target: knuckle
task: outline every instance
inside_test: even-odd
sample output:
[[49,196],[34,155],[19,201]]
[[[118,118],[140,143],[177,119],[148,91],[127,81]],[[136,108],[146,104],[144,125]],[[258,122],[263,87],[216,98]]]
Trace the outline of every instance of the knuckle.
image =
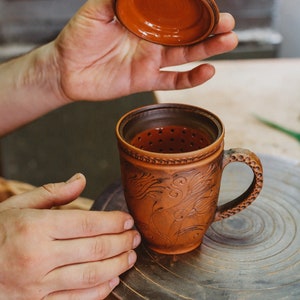
[[97,299],[102,300],[107,299],[107,298],[109,295],[111,291],[111,289],[110,289],[108,284],[108,283],[104,285],[106,286],[101,285],[100,288],[97,288],[97,298],[94,299]]
[[25,216],[25,215],[23,216],[18,216],[20,217],[16,220],[16,224],[15,227],[16,233],[18,233],[20,237],[22,237],[25,239],[27,237],[31,238],[32,236],[36,231],[36,227],[37,225],[34,219],[30,219],[30,216]]
[[55,186],[57,186],[53,183],[50,183],[42,185],[42,187],[46,192],[50,194],[54,194],[55,190]]
[[123,239],[122,244],[125,251],[127,251],[133,249],[134,243],[134,232],[132,231],[128,232],[127,232]]
[[92,233],[94,229],[94,225],[91,221],[89,217],[90,216],[84,216],[81,221],[81,227],[82,231],[84,234],[88,234]]
[[25,247],[23,246],[21,251],[19,251],[14,253],[14,258],[19,267],[22,269],[22,273],[24,274],[28,269],[29,271],[31,270],[37,266],[38,258],[35,254],[34,250],[29,246]]
[[75,292],[71,292],[70,291],[68,300],[80,300],[83,299],[79,296],[81,295],[79,295]]
[[97,238],[93,243],[91,251],[91,256],[95,258],[100,259],[100,260],[106,257],[106,248],[104,240],[100,238]]
[[[40,227],[40,222],[33,213],[28,213],[26,214],[22,214],[17,217],[14,224],[14,229],[13,229],[15,233],[13,243],[14,247],[12,250],[12,257],[14,257],[20,267],[24,270],[30,270],[37,267],[42,256],[37,249],[42,245],[40,230],[36,230]],[[37,247],[36,241],[39,241],[39,245]]]
[[37,262],[34,256],[32,256],[29,252],[28,254],[24,253],[19,257],[19,264],[22,268],[23,272],[27,272],[25,270],[29,271],[36,267],[36,264]]
[[94,265],[89,265],[84,271],[83,269],[82,280],[82,284],[87,287],[94,286],[98,284],[99,284],[99,278],[97,270]]

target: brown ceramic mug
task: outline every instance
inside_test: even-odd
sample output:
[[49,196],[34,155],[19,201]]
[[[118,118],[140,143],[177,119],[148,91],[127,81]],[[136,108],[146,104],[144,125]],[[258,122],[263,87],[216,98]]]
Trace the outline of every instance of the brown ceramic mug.
[[[149,248],[160,253],[169,254],[178,254],[188,252],[198,247],[201,243],[204,235],[211,223],[231,216],[241,211],[251,204],[257,197],[263,185],[263,174],[261,162],[257,156],[249,150],[237,148],[224,151],[224,126],[218,117],[210,112],[201,108],[182,104],[156,104],[136,109],[124,115],[119,121],[116,128],[120,158],[122,181],[127,206],[144,241]],[[225,166],[232,162],[241,162],[247,164],[253,171],[253,182],[242,195],[223,205],[218,205],[218,200],[222,173]]]

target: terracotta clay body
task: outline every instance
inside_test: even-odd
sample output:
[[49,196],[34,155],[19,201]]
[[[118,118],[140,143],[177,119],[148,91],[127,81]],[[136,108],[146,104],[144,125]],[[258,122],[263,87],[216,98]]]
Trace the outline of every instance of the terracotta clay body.
[[[245,149],[233,149],[224,151],[224,129],[220,120],[213,114],[200,108],[178,104],[157,104],[134,110],[122,117],[117,126],[117,134],[120,156],[121,168],[124,193],[128,208],[135,220],[135,224],[141,233],[147,246],[158,252],[168,254],[176,254],[188,252],[199,246],[206,231],[213,221],[217,221],[230,216],[244,209],[256,199],[262,187],[262,168],[259,158],[253,153]],[[229,163],[235,161],[245,163],[250,166],[254,175],[253,182],[245,193],[239,197],[221,206],[217,206],[223,168]]]
[[118,19],[128,30],[142,38],[149,41],[165,45],[173,46],[193,44],[207,38],[213,31],[219,19],[219,10],[214,0],[162,0],[158,1],[148,0],[115,0],[115,11]]

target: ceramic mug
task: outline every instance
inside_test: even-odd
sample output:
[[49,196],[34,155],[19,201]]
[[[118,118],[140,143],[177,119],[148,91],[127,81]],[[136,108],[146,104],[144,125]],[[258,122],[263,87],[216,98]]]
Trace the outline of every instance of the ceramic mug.
[[[136,109],[126,114],[119,120],[116,129],[120,159],[122,181],[126,203],[145,244],[151,249],[157,252],[167,254],[178,254],[188,252],[198,247],[201,243],[204,235],[211,223],[231,216],[241,211],[251,204],[257,197],[263,185],[263,172],[260,160],[254,153],[246,149],[237,149],[224,150],[224,126],[218,117],[212,113],[201,108],[182,104],[155,104]],[[253,171],[253,182],[242,195],[225,204],[218,206],[218,201],[222,172],[225,166],[232,162],[241,162],[247,164]]]

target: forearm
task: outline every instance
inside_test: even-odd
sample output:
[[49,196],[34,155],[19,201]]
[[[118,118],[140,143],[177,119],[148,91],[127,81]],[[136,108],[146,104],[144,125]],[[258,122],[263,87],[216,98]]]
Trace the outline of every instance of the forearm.
[[54,45],[51,43],[36,49],[25,55],[4,63],[0,65],[0,136],[4,135],[25,124],[43,115],[52,110],[64,105],[68,102],[59,89],[60,78],[54,53]]

